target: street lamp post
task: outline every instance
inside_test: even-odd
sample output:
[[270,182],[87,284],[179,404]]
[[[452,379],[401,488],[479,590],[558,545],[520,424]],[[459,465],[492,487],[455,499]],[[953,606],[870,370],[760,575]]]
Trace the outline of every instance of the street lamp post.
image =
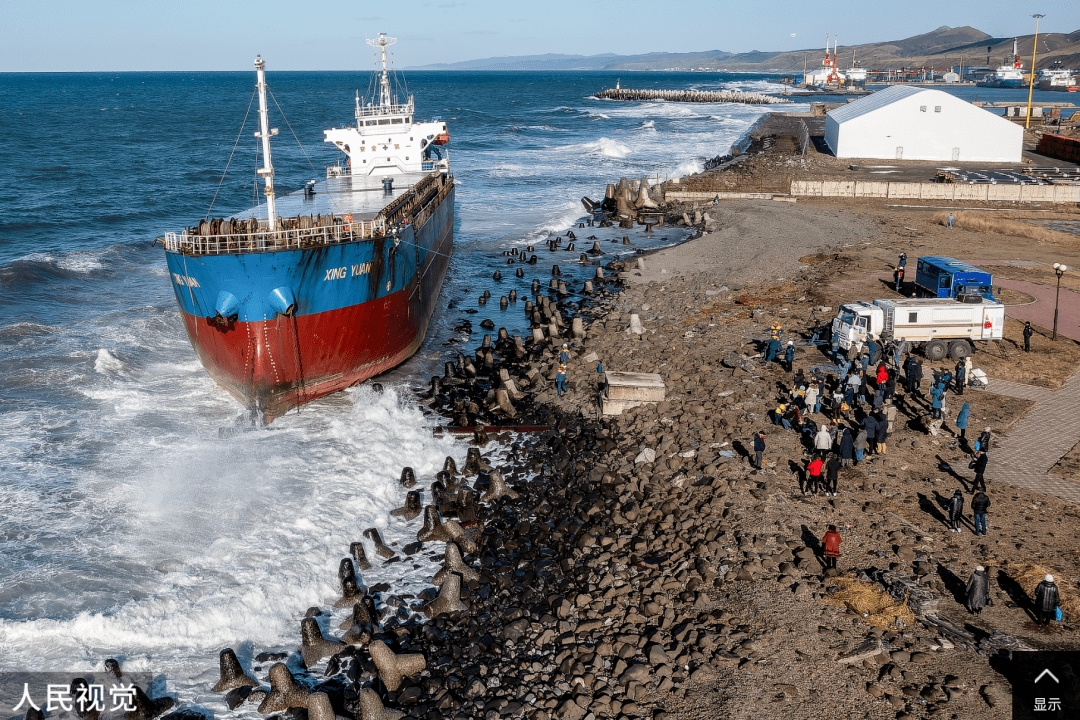
[[1055,263],[1054,262],[1053,267],[1057,276],[1057,287],[1055,301],[1055,305],[1052,340],[1056,341],[1057,337],[1058,313],[1058,305],[1060,294],[1060,285],[1062,276],[1067,270],[1067,266],[1063,264]]
[[1033,52],[1032,63],[1030,71],[1029,92],[1027,107],[1027,115],[1025,124],[1025,128],[1030,127],[1031,112],[1032,96],[1035,73],[1035,67],[1039,19],[1045,16],[1042,14],[1033,14],[1032,17],[1036,19],[1036,27],[1033,45]]

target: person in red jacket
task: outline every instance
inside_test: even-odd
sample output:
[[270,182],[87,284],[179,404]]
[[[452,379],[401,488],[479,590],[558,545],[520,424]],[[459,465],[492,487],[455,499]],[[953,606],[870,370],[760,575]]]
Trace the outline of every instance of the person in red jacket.
[[889,374],[887,368],[885,364],[881,364],[878,369],[876,377],[876,385],[884,387],[888,379]]
[[828,530],[822,539],[823,547],[824,545],[825,565],[826,569],[830,568],[835,569],[840,552],[840,546],[842,539],[835,525],[829,525]]
[[822,478],[822,471],[824,464],[823,460],[819,457],[812,459],[808,466],[808,470],[806,488],[803,492],[804,496],[808,492],[816,494]]

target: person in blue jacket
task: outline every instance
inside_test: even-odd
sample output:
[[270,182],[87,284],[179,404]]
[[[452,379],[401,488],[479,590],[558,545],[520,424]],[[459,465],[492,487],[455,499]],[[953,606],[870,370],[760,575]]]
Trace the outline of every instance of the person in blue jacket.
[[561,364],[556,375],[556,383],[557,395],[560,396],[567,391],[566,382],[566,372],[567,372],[565,364]]
[[766,355],[764,359],[766,363],[773,361],[777,356],[780,346],[780,340],[775,337],[769,340],[767,347]]
[[960,410],[955,422],[955,426],[959,431],[959,437],[962,442],[966,442],[966,438],[965,438],[967,425],[968,425],[970,410],[968,403],[964,403]]
[[785,353],[784,359],[788,373],[793,372],[793,363],[795,354],[795,350],[793,345],[793,341],[788,341]]

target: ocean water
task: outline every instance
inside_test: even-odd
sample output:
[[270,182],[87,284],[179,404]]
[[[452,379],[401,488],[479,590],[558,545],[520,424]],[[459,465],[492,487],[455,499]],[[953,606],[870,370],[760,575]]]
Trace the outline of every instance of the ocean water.
[[[441,116],[449,123],[451,160],[457,181],[456,253],[428,340],[415,358],[384,378],[386,393],[362,386],[311,404],[261,429],[220,438],[217,429],[233,426],[243,409],[205,375],[182,329],[160,247],[150,241],[212,212],[218,216],[250,208],[254,191],[255,115],[237,138],[254,89],[254,72],[206,73],[0,75],[0,296],[0,670],[85,670],[100,668],[104,657],[119,657],[129,669],[162,673],[180,701],[222,711],[222,699],[211,692],[219,649],[234,646],[245,665],[256,652],[296,648],[300,621],[308,607],[336,600],[338,563],[366,527],[378,527],[388,543],[407,544],[419,526],[387,515],[405,496],[396,479],[405,464],[427,485],[448,454],[463,462],[466,446],[451,438],[433,438],[428,427],[436,422],[407,390],[433,372],[443,354],[479,343],[453,330],[462,319],[489,316],[515,333],[528,328],[519,307],[500,313],[497,297],[478,315],[466,316],[508,248],[536,244],[541,263],[501,286],[522,293],[535,276],[546,286],[552,261],[568,272],[586,244],[552,258],[541,242],[582,220],[581,195],[602,196],[604,184],[622,176],[661,179],[699,169],[704,159],[725,152],[764,110],[732,105],[617,104],[588,97],[616,80],[604,74],[408,74],[420,117]],[[274,160],[279,193],[321,175],[338,153],[322,141],[322,129],[350,121],[354,90],[368,87],[368,73],[275,73],[269,57],[268,83],[288,122],[275,118]],[[780,90],[767,76],[636,73],[635,86]],[[431,580],[431,552],[363,573],[364,583],[389,582],[397,594],[415,594]],[[629,233],[637,248],[676,242],[683,237],[670,227],[648,239],[637,231],[593,230],[609,255],[628,248],[608,242]],[[336,611],[323,630],[334,632],[345,611]],[[228,175],[218,183],[236,143]]]

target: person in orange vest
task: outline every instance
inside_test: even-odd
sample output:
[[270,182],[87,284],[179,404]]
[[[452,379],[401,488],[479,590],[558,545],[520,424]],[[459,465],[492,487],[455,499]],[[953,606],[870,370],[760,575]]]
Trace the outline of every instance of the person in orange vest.
[[825,569],[836,569],[837,565],[837,561],[840,553],[840,546],[842,539],[835,525],[829,525],[826,533],[822,539],[824,549]]
[[567,374],[566,364],[561,364],[556,375],[556,383],[557,395],[561,396],[564,392],[568,392],[566,385],[566,372]]

